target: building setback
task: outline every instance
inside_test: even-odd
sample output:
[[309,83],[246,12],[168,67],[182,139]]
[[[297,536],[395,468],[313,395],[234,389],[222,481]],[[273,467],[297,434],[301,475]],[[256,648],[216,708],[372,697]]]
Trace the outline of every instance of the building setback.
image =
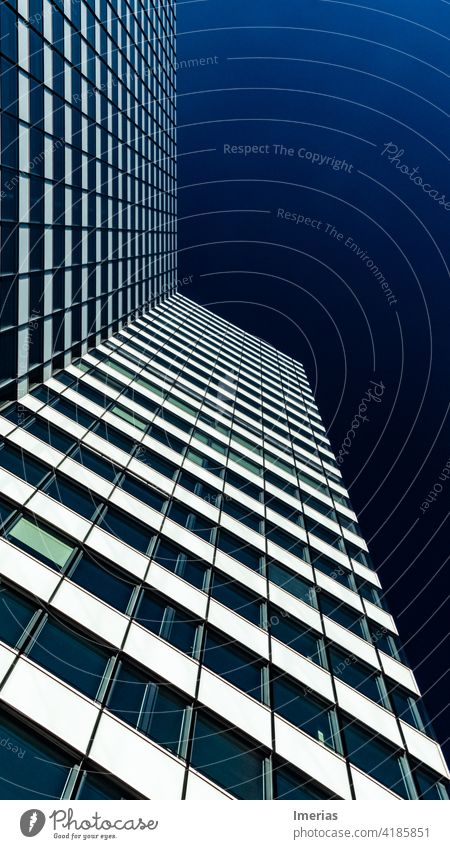
[[302,366],[297,362],[176,293],[21,398],[1,408],[0,486],[1,490],[0,587],[0,798],[300,799],[447,799],[447,769],[421,702],[415,678],[407,662]]
[[19,397],[120,328],[129,320],[170,291],[176,276],[175,41],[175,2],[144,2],[137,0],[2,0],[0,7],[0,295],[0,400]]

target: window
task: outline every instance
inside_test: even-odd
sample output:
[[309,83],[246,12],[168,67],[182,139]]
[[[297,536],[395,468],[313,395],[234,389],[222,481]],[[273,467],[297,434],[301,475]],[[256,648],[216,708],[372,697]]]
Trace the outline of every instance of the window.
[[0,450],[0,466],[17,476],[21,478],[32,486],[38,486],[43,479],[50,471],[46,466],[19,449],[8,446],[4,443]]
[[424,709],[420,701],[415,698],[400,686],[392,684],[389,691],[389,695],[395,712],[398,717],[405,722],[426,733],[430,736],[433,736],[433,732],[428,721],[422,714]]
[[114,427],[103,420],[100,420],[93,430],[96,435],[104,439],[113,445],[127,453],[132,453],[133,450],[136,444],[131,438],[123,434]]
[[351,572],[347,570],[338,562],[334,561],[322,554],[317,555],[313,552],[312,562],[314,567],[339,583],[353,590],[355,589],[353,576]]
[[269,540],[288,551],[292,554],[305,560],[309,560],[308,548],[306,544],[297,539],[293,536],[267,521],[266,526],[266,535]]
[[216,572],[213,579],[212,596],[216,600],[257,626],[261,626],[262,608],[262,601],[254,594],[236,582],[231,578],[220,573]]
[[68,479],[59,474],[55,474],[45,488],[45,493],[65,506],[87,519],[92,519],[99,507],[101,502],[97,498],[93,496],[89,490],[82,489]]
[[151,425],[147,434],[156,440],[166,447],[178,453],[183,453],[186,444],[171,434],[169,431],[165,430],[157,425]]
[[380,650],[393,657],[401,662],[405,662],[404,653],[400,646],[397,638],[392,634],[388,632],[386,628],[369,620],[370,626],[370,634],[373,644]]
[[75,440],[70,436],[43,419],[35,419],[25,428],[32,434],[42,441],[47,443],[52,447],[64,453],[69,453],[75,444]]
[[302,498],[304,505],[306,505],[327,517],[335,521],[337,521],[335,512],[333,508],[316,497],[303,492],[302,494]]
[[36,637],[27,653],[30,658],[58,677],[86,695],[95,699],[101,685],[108,661],[111,653],[99,647],[97,638],[89,640],[49,617]]
[[321,637],[314,633],[311,629],[297,621],[296,619],[285,611],[271,605],[269,609],[269,623],[272,636],[284,643],[310,660],[322,666],[325,666],[323,642]]
[[107,480],[112,481],[116,479],[119,469],[106,459],[92,451],[84,446],[80,446],[74,454],[73,459],[94,473]]
[[95,416],[83,410],[81,406],[75,404],[71,401],[61,396],[60,395],[52,405],[58,412],[74,421],[81,426],[88,428],[92,426],[96,420]]
[[319,522],[318,522],[307,517],[305,523],[308,533],[314,535],[326,543],[340,550],[344,550],[344,545],[342,537]]
[[355,579],[358,590],[361,596],[365,599],[381,608],[386,609],[386,605],[382,596],[382,591],[368,581],[363,579],[355,573]]
[[393,747],[383,741],[376,732],[370,731],[357,724],[354,719],[349,719],[344,725],[344,736],[350,762],[403,798],[408,799],[413,798],[414,794],[408,777],[406,759],[397,753]]
[[160,540],[153,557],[159,564],[176,574],[197,588],[203,590],[206,588],[210,568],[206,563],[187,554],[176,546],[164,540]]
[[195,463],[215,475],[222,476],[225,467],[213,459],[201,454],[193,449],[189,449],[186,454],[187,459]]
[[112,413],[125,421],[129,424],[144,432],[147,431],[148,425],[149,423],[139,415],[119,404],[115,404],[111,409],[111,413]]
[[[189,422],[185,421],[181,417],[170,411],[166,408],[161,408],[159,415],[163,421],[170,424],[188,434],[192,433],[192,427]],[[184,447],[184,443],[180,443],[181,446]]]
[[125,473],[124,479],[120,482],[120,486],[125,492],[138,499],[148,506],[162,513],[167,501],[167,496],[131,475]]
[[303,776],[288,764],[280,765],[275,764],[273,771],[274,789],[274,799],[281,800],[309,800],[328,799],[333,798],[328,791],[324,790],[320,787],[310,778]]
[[263,560],[263,554],[250,546],[245,544],[243,541],[224,530],[220,529],[218,536],[218,548],[250,568],[260,571]]
[[178,474],[178,470],[177,466],[167,460],[162,456],[150,450],[150,449],[139,446],[136,455],[136,459],[152,468],[157,472],[168,478],[173,479]]
[[299,491],[297,487],[290,482],[286,481],[275,473],[270,470],[265,470],[264,475],[265,481],[290,495],[295,498],[299,498]]
[[229,459],[237,463],[241,466],[248,471],[252,473],[256,476],[262,476],[263,472],[263,468],[257,464],[253,462],[236,451],[230,448],[229,453]]
[[334,598],[325,593],[320,593],[320,605],[323,615],[327,616],[339,624],[361,637],[367,640],[367,625],[363,616],[337,599]]
[[347,551],[350,557],[368,568],[373,570],[373,565],[369,554],[352,543],[346,540]]
[[29,627],[38,609],[36,605],[30,602],[12,590],[2,585],[0,587],[0,640],[6,643],[12,647],[15,647],[23,637],[27,635]]
[[172,605],[170,601],[148,590],[143,590],[135,615],[136,622],[167,641],[182,651],[192,656],[195,652],[197,647],[197,639],[200,622],[194,615],[186,612]]
[[72,581],[91,593],[95,595],[113,607],[123,612],[127,611],[136,584],[130,576],[129,580],[112,567],[90,557],[83,555],[68,575]]
[[144,554],[148,553],[154,535],[152,530],[135,521],[127,514],[114,507],[108,507],[106,513],[99,522],[99,526],[111,534],[115,535],[119,540]]
[[275,584],[293,595],[307,604],[317,607],[316,595],[314,587],[301,577],[283,565],[272,561],[269,565],[269,580]]
[[221,494],[219,490],[203,482],[186,471],[181,471],[178,484],[214,506],[218,506]]
[[423,800],[449,800],[448,791],[443,780],[425,767],[413,764],[412,773],[417,783],[419,798]]
[[128,724],[136,728],[148,737],[176,754],[181,754],[183,750],[182,730],[184,717],[188,702],[165,683],[158,683],[149,674],[145,674],[128,664],[121,663],[114,680],[107,705],[110,711]]
[[97,774],[89,770],[82,773],[80,785],[75,797],[76,799],[91,800],[117,800],[134,799],[138,798],[122,788],[119,784],[101,774]]
[[224,500],[223,511],[245,525],[260,534],[263,530],[263,518],[258,514],[226,496]]
[[339,750],[337,723],[335,713],[328,705],[311,694],[299,683],[291,679],[283,673],[278,673],[274,669],[272,685],[273,703],[274,710],[287,720],[320,742],[331,748]]
[[225,478],[227,483],[252,498],[258,501],[262,501],[263,490],[253,483],[248,481],[235,472],[227,468]]
[[25,551],[53,568],[62,569],[66,566],[71,556],[75,550],[75,546],[67,542],[51,529],[37,521],[21,517],[13,526],[8,533],[6,538]]
[[0,530],[4,526],[9,519],[13,513],[13,508],[6,502],[0,499]]
[[224,678],[224,679],[259,701],[266,701],[264,690],[263,673],[264,668],[260,661],[250,652],[240,646],[233,640],[208,627],[203,657],[204,665]]
[[293,507],[289,504],[274,496],[267,492],[266,497],[266,502],[267,508],[273,510],[292,522],[296,523],[300,526],[304,526],[304,522],[303,517],[299,510]]
[[386,690],[382,678],[371,669],[355,659],[353,655],[349,655],[335,648],[330,648],[330,653],[331,669],[334,675],[342,680],[347,684],[374,701],[387,707]]
[[72,765],[71,761],[61,750],[61,745],[50,745],[43,737],[12,718],[5,713],[0,713],[0,739],[8,741],[2,749],[2,768],[0,774],[0,796],[3,800],[32,799],[58,799],[62,796]]
[[186,507],[180,502],[172,502],[169,508],[168,514],[169,518],[191,531],[207,542],[211,542],[215,525],[212,521],[198,514]]
[[199,710],[196,716],[191,761],[192,766],[239,799],[264,799],[264,790],[265,753],[262,746],[235,733],[203,710]]

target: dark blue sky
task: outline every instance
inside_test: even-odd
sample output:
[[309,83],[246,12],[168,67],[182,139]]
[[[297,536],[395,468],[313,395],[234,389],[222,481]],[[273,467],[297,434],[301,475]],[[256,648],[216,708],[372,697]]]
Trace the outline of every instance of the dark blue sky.
[[[383,400],[368,411],[369,419],[357,432],[341,469],[388,594],[388,600],[441,742],[446,743],[450,717],[448,707],[448,509],[450,486],[440,474],[450,458],[449,399],[449,328],[450,136],[449,132],[450,4],[440,0],[380,0],[357,3],[322,0],[201,0],[178,3],[179,278],[194,276],[180,291],[304,362],[335,451],[339,449],[371,380],[384,382]],[[436,484],[436,494],[426,509],[422,504]]]

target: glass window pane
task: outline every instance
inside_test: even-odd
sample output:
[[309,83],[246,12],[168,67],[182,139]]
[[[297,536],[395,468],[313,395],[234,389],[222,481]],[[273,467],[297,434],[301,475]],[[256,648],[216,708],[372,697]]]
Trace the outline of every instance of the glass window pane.
[[313,780],[301,775],[287,764],[283,767],[277,767],[273,770],[274,784],[274,798],[278,800],[305,800],[328,799],[332,798],[330,794],[315,784]]
[[392,747],[382,741],[375,733],[358,726],[352,718],[348,723],[344,724],[344,735],[350,761],[365,772],[404,798],[412,798],[404,776],[401,760]]
[[108,532],[118,537],[120,541],[125,543],[144,554],[148,552],[153,536],[152,530],[136,522],[126,513],[122,513],[119,509],[110,507],[100,521],[99,526]]
[[75,547],[59,537],[53,530],[26,518],[21,517],[6,535],[8,540],[53,568],[63,569],[66,565],[74,551]]
[[113,568],[92,559],[84,555],[70,574],[70,579],[80,586],[97,596],[115,608],[123,612],[127,610],[132,593],[136,585],[136,581],[132,577],[128,579],[119,575]]
[[260,552],[233,535],[221,529],[219,533],[218,546],[221,550],[233,557],[250,568],[259,571],[263,560],[263,556]]
[[330,656],[332,671],[334,675],[372,700],[384,705],[384,700],[380,683],[380,677],[363,664],[357,661],[352,654],[349,655],[336,649],[330,648]]
[[249,695],[258,700],[262,700],[262,664],[253,654],[247,651],[232,640],[209,628],[207,634],[203,657],[204,665]]
[[84,772],[81,781],[79,789],[75,797],[76,799],[93,800],[105,800],[110,799],[114,800],[135,799],[139,797],[134,796],[114,781],[102,775],[97,775],[93,773]]
[[36,437],[52,446],[54,448],[64,453],[68,453],[72,449],[75,444],[75,440],[64,432],[56,428],[51,424],[43,419],[36,419],[28,425],[26,429]]
[[72,631],[67,627],[48,619],[27,653],[31,658],[55,675],[90,697],[95,698],[102,680],[110,654],[105,650],[100,648],[97,643],[86,638]]
[[60,746],[51,745],[38,734],[29,730],[23,725],[4,714],[0,714],[0,736],[2,743],[2,764],[0,772],[0,796],[3,800],[14,799],[58,799],[62,796],[72,764],[71,760],[62,752]]
[[13,647],[17,644],[20,638],[22,637],[35,613],[38,608],[33,604],[10,589],[2,585],[0,588],[0,640]]
[[281,611],[274,607],[270,607],[270,613],[269,622],[272,635],[279,640],[317,664],[323,665],[323,654],[321,638],[305,626],[301,624],[285,611]]
[[195,723],[195,728],[191,762],[193,767],[227,790],[238,799],[264,799],[263,785],[264,752],[262,747],[250,740],[246,740],[233,732],[226,729],[216,720],[203,711],[198,712]]
[[34,486],[38,486],[44,477],[49,473],[50,469],[21,450],[8,446],[4,444],[0,451],[0,466]]
[[261,626],[261,601],[252,593],[231,579],[231,578],[220,573],[215,573],[212,590],[212,597],[224,605],[245,618],[257,626]]
[[56,474],[46,486],[45,489],[46,494],[58,501],[66,507],[72,510],[87,519],[91,519],[100,506],[100,501],[92,495],[90,491],[82,489],[67,479],[60,475]]
[[293,595],[297,598],[312,606],[317,606],[314,587],[298,575],[293,572],[288,568],[278,563],[273,562],[269,564],[269,579],[275,584]]
[[135,616],[136,621],[142,625],[188,654],[192,655],[195,649],[197,632],[200,622],[192,615],[174,606],[167,600],[146,589],[142,595]]
[[336,748],[333,730],[333,711],[324,703],[305,691],[300,684],[281,674],[277,675],[274,670],[275,677],[272,683],[273,703],[275,711],[290,722],[297,726],[320,742],[325,744],[331,748]]

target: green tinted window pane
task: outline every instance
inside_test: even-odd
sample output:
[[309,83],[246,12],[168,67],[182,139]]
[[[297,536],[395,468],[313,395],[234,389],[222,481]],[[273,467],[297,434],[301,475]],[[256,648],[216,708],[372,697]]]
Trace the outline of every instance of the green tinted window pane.
[[138,378],[136,381],[137,384],[159,396],[159,397],[163,397],[164,393],[161,388],[144,378]]
[[122,365],[115,361],[111,359],[111,360],[107,361],[107,365],[115,370],[124,376],[130,379],[134,379],[136,375],[135,376],[135,372],[134,372]]
[[44,562],[53,567],[64,568],[72,554],[75,548],[64,541],[53,532],[45,529],[36,523],[25,518],[21,518],[9,532],[7,538]]
[[131,412],[128,411],[124,408],[118,405],[112,406],[111,412],[126,421],[133,426],[134,426],[143,431],[147,430],[148,423]]

